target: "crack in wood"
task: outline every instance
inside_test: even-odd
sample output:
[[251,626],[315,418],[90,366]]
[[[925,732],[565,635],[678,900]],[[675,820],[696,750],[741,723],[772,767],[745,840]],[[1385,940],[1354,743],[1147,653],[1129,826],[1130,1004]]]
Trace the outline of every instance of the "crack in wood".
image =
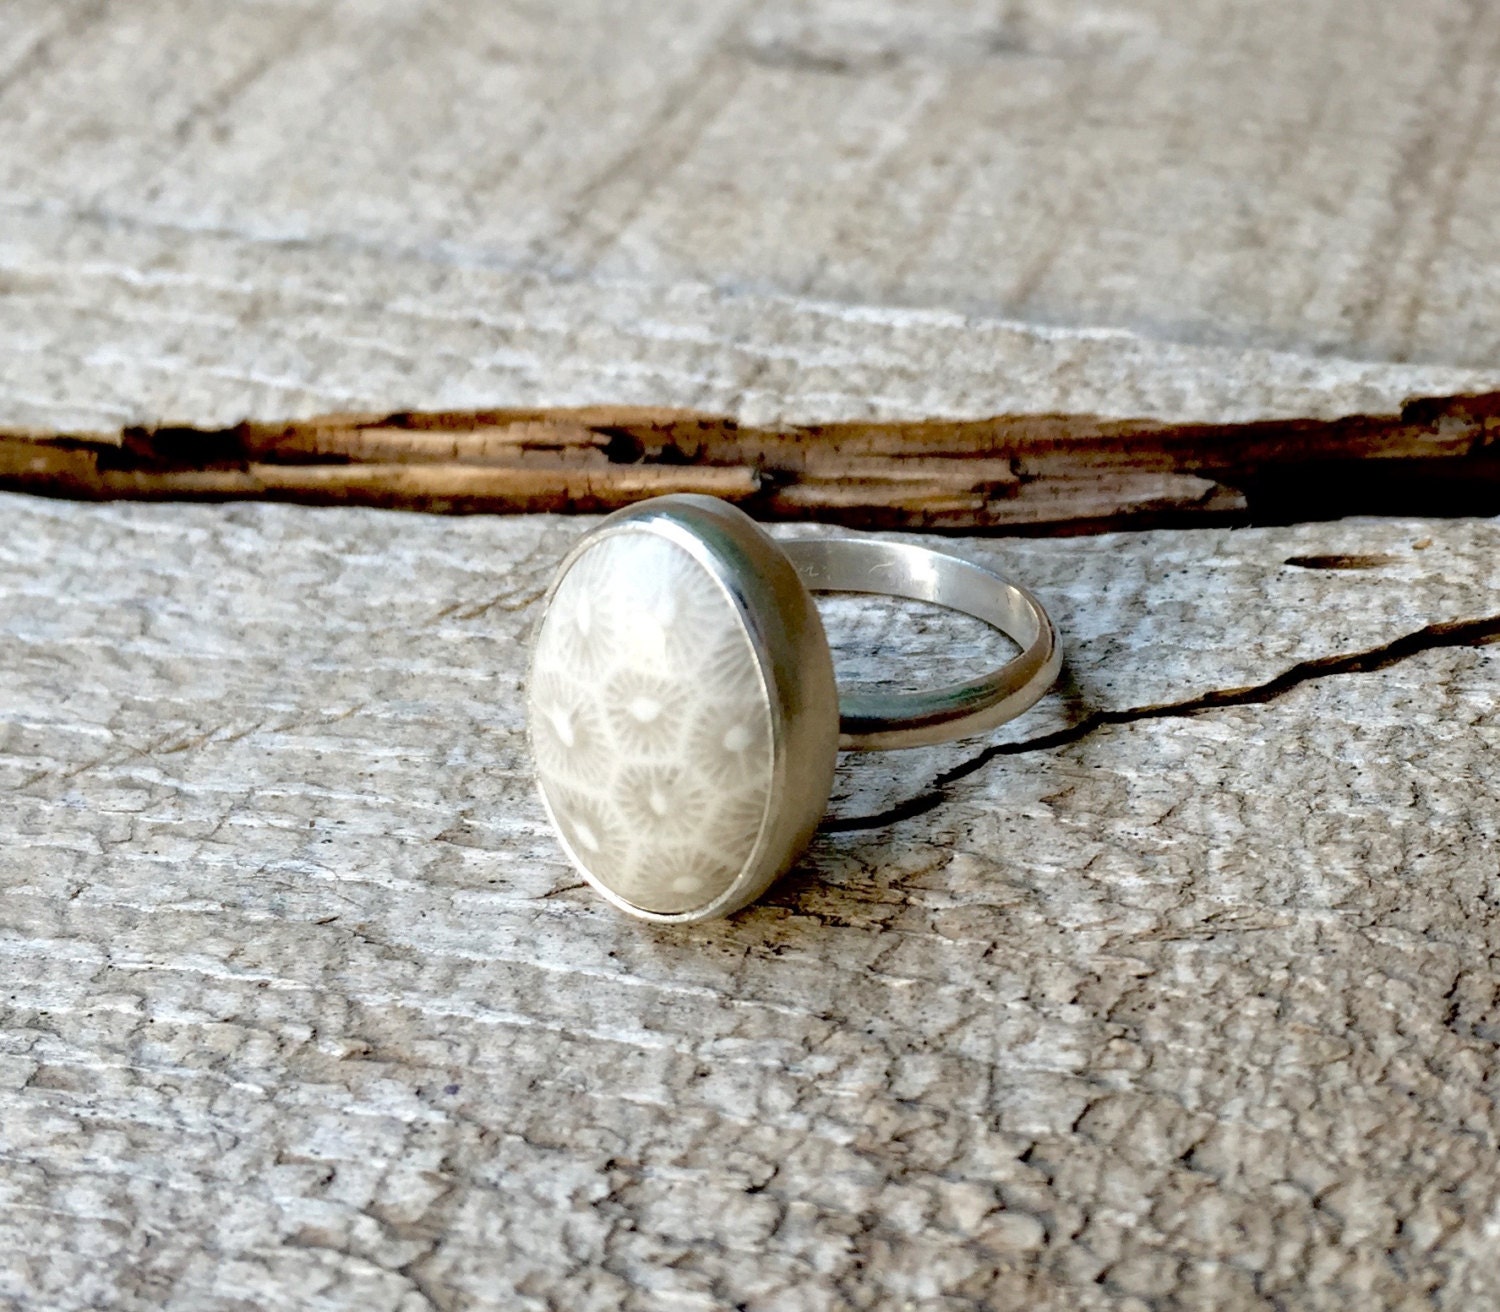
[[1204,426],[1062,414],[1001,415],[986,419],[832,423],[753,428],[724,415],[630,407],[342,415],[291,423],[245,423],[229,429],[133,428],[106,434],[0,432],[0,488],[82,499],[270,499],[317,504],[355,504],[446,513],[602,512],[665,492],[694,491],[725,497],[767,520],[819,519],[856,527],[1054,533],[1194,523],[1292,522],[1361,513],[1500,514],[1500,393],[1413,399],[1394,414]]
[[1053,750],[1072,745],[1107,727],[1155,719],[1184,718],[1226,708],[1270,703],[1309,683],[1339,675],[1378,672],[1430,651],[1459,647],[1478,647],[1500,641],[1500,615],[1434,623],[1373,648],[1301,661],[1262,683],[1234,688],[1212,690],[1180,701],[1113,710],[1094,710],[1069,727],[1028,739],[991,745],[957,765],[940,773],[919,793],[880,812],[864,816],[834,817],[820,827],[825,833],[854,832],[881,828],[929,813],[948,800],[951,787],[999,758]]

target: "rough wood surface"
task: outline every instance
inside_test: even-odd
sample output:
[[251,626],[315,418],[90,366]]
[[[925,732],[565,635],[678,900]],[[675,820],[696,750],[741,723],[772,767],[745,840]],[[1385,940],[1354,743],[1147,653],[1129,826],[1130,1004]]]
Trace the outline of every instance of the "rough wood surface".
[[362,0],[6,0],[0,27],[0,426],[59,434],[174,424],[211,429],[327,413],[635,405],[691,410],[760,425],[1065,413],[1208,424],[1398,412],[1404,399],[1500,390],[1500,154],[1492,111],[1500,57],[1500,8],[1474,0],[1103,0],[671,0],[667,3]]
[[[444,519],[280,506],[104,506],[0,496],[0,979],[0,1303],[20,1309],[885,1309],[1478,1309],[1500,1306],[1497,902],[1500,525],[1393,520],[961,545],[1034,584],[1056,614],[1070,653],[1065,688],[997,740],[847,761],[829,830],[767,902],[726,923],[670,931],[617,918],[570,876],[531,793],[518,714],[523,638],[551,565],[586,521],[541,517]],[[852,599],[829,609],[850,677],[926,675],[985,658],[985,642],[955,619]]]
[[[1410,519],[962,545],[1034,584],[1056,611],[1071,658],[1063,690],[998,740],[846,762],[826,832],[769,901],[726,924],[667,932],[615,918],[570,877],[532,796],[518,716],[522,633],[578,520],[397,517],[352,507],[84,505],[0,495],[0,1302],[18,1309],[932,1309],[1155,1310],[1500,1308],[1496,766],[1500,526]],[[656,4],[569,0],[7,0],[0,8],[0,480],[81,496],[277,496],[452,508],[598,509],[646,491],[707,487],[765,514],[954,528],[1325,512],[1492,480],[1500,353],[1500,7],[1475,0],[668,0]],[[929,676],[997,654],[958,619],[853,600],[829,606],[850,677]]]

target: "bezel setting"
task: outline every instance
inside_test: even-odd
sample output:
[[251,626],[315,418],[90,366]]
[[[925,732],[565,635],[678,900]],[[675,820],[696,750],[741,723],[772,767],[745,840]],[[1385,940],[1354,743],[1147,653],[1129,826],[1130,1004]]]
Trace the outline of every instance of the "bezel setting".
[[[568,839],[544,787],[537,787],[550,822],[569,860],[599,894],[620,910],[648,920],[678,924],[726,916],[759,898],[807,846],[828,804],[839,738],[838,697],[827,639],[811,594],[777,542],[738,509],[711,497],[681,494],[660,498],[618,511],[581,539],[565,557],[550,585],[532,646],[530,687],[535,688],[537,646],[552,602],[567,575],[586,554],[620,534],[652,534],[680,548],[708,575],[732,610],[755,658],[770,717],[771,759],[768,793],[756,840],[730,884],[702,904],[682,911],[661,911],[638,905],[607,883]],[[528,722],[528,740],[536,760],[534,715]]]

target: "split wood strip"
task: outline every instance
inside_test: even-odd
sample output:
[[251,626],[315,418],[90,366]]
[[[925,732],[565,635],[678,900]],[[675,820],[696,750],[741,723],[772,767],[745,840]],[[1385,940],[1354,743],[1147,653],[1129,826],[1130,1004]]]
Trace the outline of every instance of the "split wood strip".
[[1356,511],[1490,513],[1500,510],[1500,393],[1413,401],[1395,415],[1221,425],[1168,424],[1061,415],[1009,416],[989,420],[753,427],[711,414],[635,408],[332,416],[291,424],[248,423],[218,431],[174,428],[63,438],[17,432],[0,438],[0,487],[89,499],[269,499],[455,512],[598,512],[669,492],[700,492],[731,499],[765,519],[820,518],[857,526],[1076,532],[1174,521],[1214,522],[1327,517]]

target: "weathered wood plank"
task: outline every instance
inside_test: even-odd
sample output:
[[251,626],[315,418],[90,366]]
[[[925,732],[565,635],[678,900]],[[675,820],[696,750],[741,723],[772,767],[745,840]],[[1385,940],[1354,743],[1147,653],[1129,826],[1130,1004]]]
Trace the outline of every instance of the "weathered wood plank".
[[1240,3],[898,0],[630,5],[308,0],[290,2],[14,0],[0,24],[0,425],[59,434],[174,424],[210,429],[332,412],[643,405],[721,414],[752,426],[1062,413],[1207,424],[1397,412],[1405,398],[1500,391],[1500,156],[1491,106],[1500,58],[1500,14],[1464,0]]
[[[617,918],[577,885],[548,834],[528,778],[519,708],[523,637],[552,564],[587,521],[535,517],[450,519],[278,506],[103,506],[0,496],[0,978],[0,1301],[18,1307],[340,1308],[1035,1307],[1044,1309],[1486,1307],[1500,1300],[1491,1229],[1500,1173],[1495,1085],[1499,686],[1500,527],[1489,521],[1385,521],[958,544],[1036,585],[1056,614],[1070,653],[1065,688],[996,740],[846,761],[831,828],[770,900],[725,924],[667,930]],[[934,678],[990,650],[957,619],[845,598],[829,609],[850,677]]]
[[[577,520],[396,517],[354,507],[81,505],[0,496],[0,1301],[24,1309],[814,1308],[1487,1307],[1500,1302],[1493,1251],[1496,1150],[1497,525],[1414,519],[960,545],[1035,584],[1057,612],[1071,658],[1062,691],[997,740],[845,763],[832,819],[798,871],[763,905],[726,924],[668,932],[617,920],[575,884],[532,798],[518,713],[524,630]],[[0,472],[7,485],[82,496],[280,497],[455,509],[598,508],[677,486],[719,491],[766,515],[1004,528],[1334,512],[1409,483],[1442,502],[1492,476],[1500,352],[1500,163],[1492,107],[1500,61],[1500,9],[1463,0],[792,2],[481,4],[474,0],[10,0],[0,12]],[[961,621],[850,599],[829,606],[849,674],[880,681],[977,661],[993,648]]]

